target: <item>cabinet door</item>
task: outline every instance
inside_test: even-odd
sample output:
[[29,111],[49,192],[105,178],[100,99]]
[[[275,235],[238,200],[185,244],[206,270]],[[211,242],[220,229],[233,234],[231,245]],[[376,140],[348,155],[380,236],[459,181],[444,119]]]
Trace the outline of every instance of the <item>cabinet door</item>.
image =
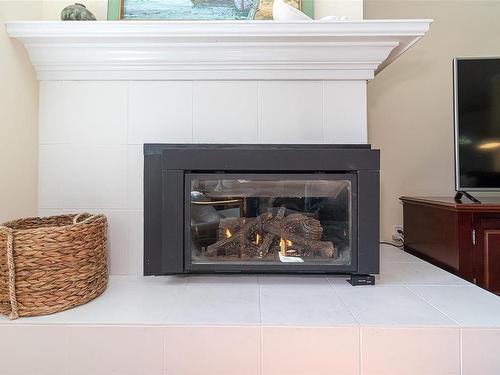
[[500,219],[487,219],[483,218],[479,220],[479,224],[476,230],[476,271],[478,275],[478,284],[493,293],[500,294]]

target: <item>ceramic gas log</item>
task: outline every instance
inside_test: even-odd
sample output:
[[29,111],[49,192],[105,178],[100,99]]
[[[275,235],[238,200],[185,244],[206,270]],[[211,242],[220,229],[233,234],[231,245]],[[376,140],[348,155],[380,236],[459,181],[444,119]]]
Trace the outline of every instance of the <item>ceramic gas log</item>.
[[303,261],[304,257],[316,258],[314,257],[330,258],[337,257],[336,249],[332,241],[321,241],[323,229],[320,221],[302,214],[295,213],[285,217],[286,208],[280,207],[275,217],[270,211],[260,215],[256,218],[238,218],[221,220],[218,233],[219,240],[206,248],[202,247],[208,257],[218,257],[222,259],[227,259],[232,257],[243,258],[254,258],[261,259],[266,258],[287,260],[283,257],[296,257],[288,261]]

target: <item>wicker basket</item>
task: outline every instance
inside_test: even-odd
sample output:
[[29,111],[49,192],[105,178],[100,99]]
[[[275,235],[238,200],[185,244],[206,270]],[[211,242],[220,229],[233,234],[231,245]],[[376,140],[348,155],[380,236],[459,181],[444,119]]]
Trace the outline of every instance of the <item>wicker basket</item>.
[[67,215],[39,218],[29,218],[0,224],[0,313],[7,315],[12,319],[22,316],[46,315],[84,304],[100,295],[107,286],[107,266],[106,239],[107,221],[105,216],[99,215],[82,214],[78,215]]

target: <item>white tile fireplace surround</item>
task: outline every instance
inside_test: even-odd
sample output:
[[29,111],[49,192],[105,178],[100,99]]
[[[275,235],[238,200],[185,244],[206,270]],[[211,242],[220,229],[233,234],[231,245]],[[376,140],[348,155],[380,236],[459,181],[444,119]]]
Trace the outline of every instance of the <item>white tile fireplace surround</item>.
[[39,215],[85,211],[105,213],[109,219],[111,275],[142,275],[143,197],[142,191],[143,171],[142,147],[144,143],[367,143],[366,82],[422,37],[429,28],[430,20],[381,20],[376,21],[322,22],[14,22],[6,24],[9,34],[25,44],[40,81],[39,106]]

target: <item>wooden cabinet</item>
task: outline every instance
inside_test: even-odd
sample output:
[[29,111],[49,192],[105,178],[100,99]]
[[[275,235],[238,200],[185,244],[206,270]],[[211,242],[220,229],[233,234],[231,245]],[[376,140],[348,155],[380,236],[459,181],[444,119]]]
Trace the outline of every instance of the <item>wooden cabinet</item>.
[[400,197],[403,204],[403,212],[405,243],[405,251],[413,254],[497,294],[500,294],[500,198],[482,198],[482,204],[464,203],[456,203],[452,197]]

